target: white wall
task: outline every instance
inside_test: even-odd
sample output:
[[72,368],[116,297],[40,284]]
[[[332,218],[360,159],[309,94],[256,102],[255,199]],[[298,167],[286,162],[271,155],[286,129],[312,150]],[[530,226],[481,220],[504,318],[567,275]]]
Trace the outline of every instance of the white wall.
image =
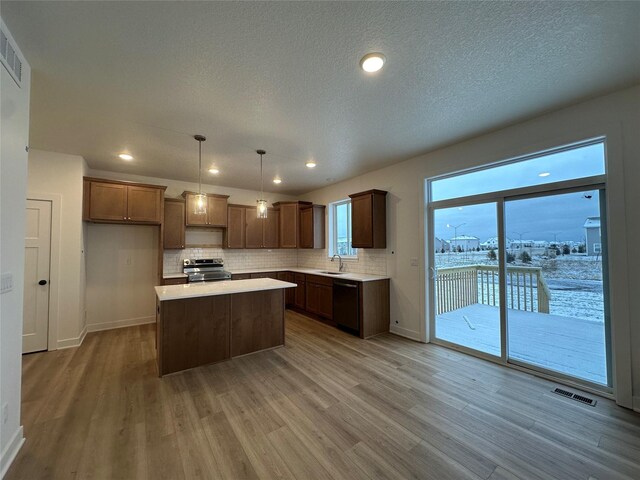
[[59,202],[60,216],[59,230],[53,225],[52,237],[59,231],[57,238],[52,238],[52,248],[59,244],[59,258],[57,262],[52,258],[51,294],[58,296],[50,300],[52,305],[51,318],[57,318],[57,332],[55,336],[57,343],[49,348],[59,348],[79,345],[85,333],[85,257],[84,253],[85,231],[82,220],[82,179],[87,164],[81,156],[63,154],[31,149],[29,153],[28,186],[28,196],[32,199],[53,197],[55,202]]
[[88,224],[86,288],[87,320],[88,331],[95,331],[132,325],[155,322],[155,296],[153,288],[157,284],[158,246],[159,226],[92,224]]
[[[18,87],[4,67],[0,65],[0,273],[12,273],[14,286],[12,291],[0,295],[0,477],[3,475],[23,442],[22,428],[20,421],[21,366],[24,265],[24,238],[27,178],[27,148],[29,133],[29,117],[30,67],[21,52],[17,49],[18,56],[23,60],[22,73],[22,88]],[[8,416],[6,423],[2,419],[2,411],[6,407]],[[17,47],[14,39],[9,38],[13,45]],[[9,33],[3,22],[2,29]]]
[[[640,87],[634,87],[559,110],[513,126],[438,150],[307,194],[304,199],[323,204],[343,199],[349,194],[373,188],[387,190],[388,233],[387,250],[376,253],[386,258],[387,272],[391,277],[391,330],[415,339],[426,339],[425,323],[424,244],[424,179],[558,146],[601,135],[607,135],[609,186],[609,240],[617,245],[611,259],[614,268],[612,278],[616,286],[612,311],[616,325],[618,353],[623,353],[626,348],[632,348],[633,386],[636,408],[640,408],[640,295],[640,276],[634,273],[640,269],[640,248],[624,249],[624,244],[635,246],[640,235],[640,190],[637,186],[640,182]],[[619,364],[618,369],[624,375],[632,366]],[[411,266],[412,259],[418,259],[418,266]],[[631,318],[631,327],[624,324]],[[619,388],[632,387],[630,383]],[[628,392],[621,392],[624,398]]]

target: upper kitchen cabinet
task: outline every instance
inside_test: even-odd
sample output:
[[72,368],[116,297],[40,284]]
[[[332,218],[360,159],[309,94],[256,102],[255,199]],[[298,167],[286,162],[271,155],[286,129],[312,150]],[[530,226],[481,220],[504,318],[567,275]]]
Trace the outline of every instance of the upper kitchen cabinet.
[[84,177],[83,182],[83,220],[95,222],[113,223],[158,224],[162,223],[163,217],[163,198],[166,187]]
[[197,226],[216,227],[227,228],[227,202],[228,196],[215,194],[205,194],[207,198],[207,210],[205,214],[198,214],[194,213],[197,193],[184,191],[183,196],[186,201],[186,226]]
[[164,249],[185,249],[185,202],[180,199],[165,199],[164,208],[164,219],[163,242]]
[[278,232],[279,222],[279,211],[274,208],[268,208],[267,214],[267,218],[263,219],[257,217],[256,207],[243,206],[239,205],[229,205],[228,210],[228,224],[224,244],[225,248],[245,248],[249,249],[270,248],[278,248],[279,242],[279,236]]
[[279,222],[279,234],[280,248],[298,248],[299,242],[299,211],[300,203],[307,205],[311,205],[311,202],[300,202],[294,201],[292,202],[278,202],[274,204],[274,207],[278,208],[280,213]]
[[325,246],[325,206],[321,205],[305,205],[300,207],[299,220],[299,248],[314,248],[323,249]]
[[379,190],[370,190],[350,195],[351,200],[352,216],[352,248],[372,248],[381,249],[386,248],[386,198],[387,192]]
[[278,208],[280,213],[279,222],[279,244],[280,248],[299,248],[300,242],[300,208],[313,206],[311,202],[293,201],[291,202],[280,202],[274,203],[274,207]]
[[227,210],[227,227],[225,234],[224,247],[231,249],[242,249],[246,248],[246,207],[241,205],[228,205]]

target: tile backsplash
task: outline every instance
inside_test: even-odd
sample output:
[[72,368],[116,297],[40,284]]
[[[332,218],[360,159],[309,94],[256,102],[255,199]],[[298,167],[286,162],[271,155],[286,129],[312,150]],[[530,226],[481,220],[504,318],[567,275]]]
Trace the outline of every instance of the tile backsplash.
[[230,270],[237,269],[284,267],[297,266],[298,253],[296,249],[258,250],[233,250],[218,248],[187,248],[183,250],[165,250],[164,255],[164,274],[182,273],[183,267],[183,260],[187,258],[223,258],[226,268]]
[[[378,275],[387,275],[387,259],[385,250],[370,250],[358,249],[358,259],[344,259],[345,271],[349,272]],[[298,261],[297,266],[301,267],[319,269],[334,270],[338,270],[338,260],[331,262],[326,249],[322,250],[318,249],[310,250],[304,250],[298,250]]]
[[[283,267],[291,267],[295,266],[318,269],[337,270],[337,263],[332,263],[327,256],[327,250],[284,249],[264,250],[233,250],[218,248],[187,248],[183,250],[164,250],[164,274],[182,273],[183,260],[187,258],[224,258],[225,266],[228,270],[240,269]],[[344,261],[347,272],[383,275],[387,274],[386,252],[382,250],[365,250],[361,249],[358,253],[358,259]]]

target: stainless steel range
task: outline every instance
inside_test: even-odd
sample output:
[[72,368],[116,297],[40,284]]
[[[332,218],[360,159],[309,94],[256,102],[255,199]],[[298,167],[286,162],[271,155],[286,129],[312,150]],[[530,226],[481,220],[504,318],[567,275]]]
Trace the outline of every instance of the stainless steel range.
[[187,275],[188,283],[199,282],[205,282],[227,280],[231,280],[231,273],[224,270],[224,262],[222,258],[215,258],[211,259],[185,259],[183,262],[183,273]]

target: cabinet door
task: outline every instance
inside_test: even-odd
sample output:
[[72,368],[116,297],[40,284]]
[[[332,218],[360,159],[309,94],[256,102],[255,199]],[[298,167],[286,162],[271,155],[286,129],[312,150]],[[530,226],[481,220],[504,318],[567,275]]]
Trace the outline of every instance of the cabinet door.
[[369,194],[356,197],[352,197],[352,248],[369,248],[373,247],[373,225],[372,198]]
[[127,185],[97,182],[90,182],[90,195],[89,218],[92,220],[122,221],[127,219]]
[[246,219],[245,216],[245,208],[236,206],[228,206],[227,211],[227,229],[225,233],[226,242],[225,243],[226,248],[242,249],[246,247],[245,238]]
[[263,239],[263,219],[258,218],[256,209],[248,206],[245,210],[246,222],[245,238],[246,248],[261,248]]
[[196,214],[194,213],[196,198],[196,194],[186,194],[186,226],[206,226],[208,221],[207,214]]
[[208,205],[207,212],[208,220],[208,225],[218,227],[227,227],[227,198],[221,197],[212,196],[208,196]]
[[325,285],[318,285],[318,314],[328,319],[332,319],[333,315],[333,287]]
[[280,248],[297,248],[298,244],[298,208],[297,204],[280,204]]
[[127,186],[127,219],[132,222],[151,223],[161,223],[162,219],[162,205],[163,193],[161,189],[138,186]]
[[[295,303],[295,288],[287,288],[285,291],[285,303],[287,307]],[[286,282],[295,283],[292,272],[278,272],[277,279]]]
[[164,249],[181,249],[185,248],[185,203],[180,201],[165,200],[164,220],[163,241]]
[[[306,283],[302,280],[301,282],[297,274],[295,282],[297,285],[296,289],[295,287],[294,305],[302,310],[306,309]],[[304,275],[301,276],[304,279]]]
[[300,235],[299,240],[299,248],[314,248],[314,233],[313,229],[314,223],[314,212],[313,207],[300,209],[299,218],[300,223],[299,228]]
[[306,311],[313,313],[319,313],[319,285],[314,283],[306,282]]
[[267,218],[263,220],[263,248],[279,248],[279,209],[268,208]]

